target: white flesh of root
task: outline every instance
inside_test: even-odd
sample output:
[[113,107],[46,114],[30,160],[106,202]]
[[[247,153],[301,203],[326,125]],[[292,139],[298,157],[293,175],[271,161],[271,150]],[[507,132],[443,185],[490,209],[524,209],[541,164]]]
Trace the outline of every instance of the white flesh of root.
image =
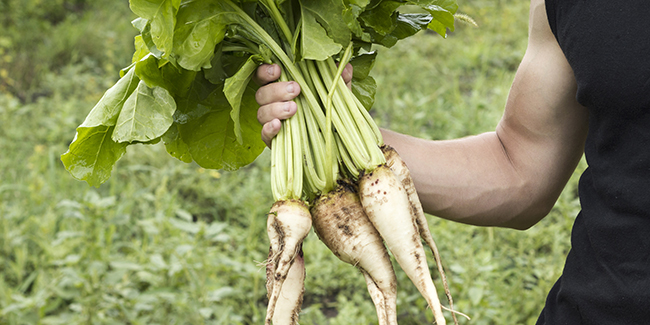
[[421,241],[417,219],[412,208],[406,191],[394,172],[387,165],[380,165],[375,170],[362,176],[359,181],[359,195],[363,208],[374,226],[381,235],[387,246],[403,270],[423,296],[432,310],[436,324],[441,325],[446,324],[441,305],[427,265],[425,252]]
[[381,147],[386,159],[386,163],[399,179],[406,191],[412,208],[415,212],[418,227],[421,237],[430,248],[433,255],[444,286],[445,293],[449,302],[452,315],[455,324],[459,324],[454,311],[453,300],[450,292],[449,287],[438,249],[434,241],[428,226],[428,222],[424,213],[414,184],[408,168],[406,164],[399,155],[395,149],[387,145]]
[[267,269],[267,291],[270,287],[269,295],[269,300],[265,324],[272,324],[277,303],[282,291],[287,295],[294,294],[294,291],[300,291],[304,290],[304,286],[296,287],[288,287],[284,288],[284,283],[287,278],[291,267],[299,253],[302,242],[309,232],[311,228],[311,217],[308,208],[302,201],[294,200],[276,201],[268,214],[267,225],[267,230],[271,246],[272,255],[267,263],[272,266],[273,270],[271,271]]
[[379,325],[397,325],[396,308],[396,295],[397,283],[395,274],[387,251],[378,232],[370,222],[363,210],[357,193],[348,185],[339,185],[336,189],[321,197],[316,201],[312,210],[313,223],[315,231],[323,243],[341,260],[358,268],[365,277],[369,292],[377,311]]
[[[304,282],[306,274],[302,249],[300,249],[288,273],[279,295],[272,318],[273,325],[297,325],[304,295]],[[267,263],[267,290],[269,293],[272,291],[274,266],[272,263]],[[269,252],[269,258],[275,254],[271,248]]]

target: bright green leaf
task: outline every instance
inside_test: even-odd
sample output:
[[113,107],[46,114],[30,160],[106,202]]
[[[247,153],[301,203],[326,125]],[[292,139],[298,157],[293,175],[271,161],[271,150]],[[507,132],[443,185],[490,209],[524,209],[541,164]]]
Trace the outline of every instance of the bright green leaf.
[[118,82],[105,92],[105,93],[99,101],[93,108],[80,127],[93,127],[102,125],[107,126],[114,126],[124,103],[137,86],[138,80],[134,73],[134,69],[130,69],[125,76],[121,78]]
[[340,52],[350,42],[351,34],[346,22],[344,21],[342,16],[345,8],[340,0],[307,1],[301,0],[302,19],[301,34],[302,58],[322,61]]
[[241,129],[240,114],[242,98],[246,89],[248,86],[252,77],[262,60],[259,56],[254,55],[249,57],[246,62],[235,75],[225,80],[224,93],[232,108],[230,115],[234,123],[234,132],[237,140],[240,145],[243,144]]
[[97,187],[109,178],[114,165],[122,156],[126,150],[127,143],[117,143],[110,138],[115,127],[99,125],[94,127],[81,127],[77,128],[77,133],[67,152],[62,155],[61,159],[68,171],[77,179],[86,181],[89,185]]
[[173,46],[174,30],[176,22],[176,14],[180,5],[181,0],[130,0],[130,9],[137,15],[148,20],[151,26],[151,33],[152,39],[157,48],[164,52],[166,57],[170,54]]
[[223,9],[216,3],[208,1],[194,1],[184,4],[179,8],[177,26],[174,32],[174,53],[177,57],[178,64],[184,68],[190,70],[198,71],[202,68],[210,68],[210,62],[214,54],[215,46],[222,41],[225,35],[227,24],[225,17],[228,14],[222,12]]
[[157,138],[163,135],[169,128],[173,121],[173,115],[176,109],[176,103],[167,90],[160,87],[148,87],[144,81],[141,80],[137,88],[125,102],[121,112],[118,117],[114,133],[112,137],[115,142],[130,142],[137,141],[146,142]]

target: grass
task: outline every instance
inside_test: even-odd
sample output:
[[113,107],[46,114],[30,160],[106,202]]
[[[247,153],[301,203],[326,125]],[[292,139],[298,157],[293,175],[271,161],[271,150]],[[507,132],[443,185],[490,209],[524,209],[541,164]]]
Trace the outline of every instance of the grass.
[[[63,30],[84,30],[88,24],[99,24],[105,36],[91,42],[72,34],[77,43],[66,47],[66,33],[53,35],[58,55],[73,58],[53,68],[39,69],[39,89],[30,89],[32,101],[12,94],[6,87],[0,94],[0,229],[0,324],[260,324],[265,312],[264,270],[258,265],[266,258],[268,243],[265,231],[266,213],[272,202],[269,185],[269,155],[266,151],[255,163],[234,173],[206,170],[171,159],[161,145],[131,147],[107,183],[96,189],[70,178],[59,159],[86,114],[117,76],[115,71],[129,62],[132,49],[120,41],[133,36],[133,31],[111,19],[90,19],[107,13],[95,10],[57,27]],[[455,138],[492,130],[500,118],[510,83],[526,45],[527,2],[512,0],[472,0],[459,6],[479,23],[479,28],[461,25],[446,39],[423,33],[390,49],[381,49],[373,75],[380,86],[373,114],[381,126],[416,136],[433,139]],[[430,217],[430,225],[447,268],[457,309],[473,317],[463,324],[534,324],[550,288],[559,275],[568,252],[570,227],[579,208],[575,176],[548,217],[527,231],[472,227]],[[304,246],[307,271],[306,292],[301,324],[374,324],[376,316],[361,275],[353,268],[341,262],[311,233]],[[399,283],[398,310],[401,324],[421,324],[433,321],[422,297],[396,265]],[[113,10],[116,17],[129,16],[126,4]]]

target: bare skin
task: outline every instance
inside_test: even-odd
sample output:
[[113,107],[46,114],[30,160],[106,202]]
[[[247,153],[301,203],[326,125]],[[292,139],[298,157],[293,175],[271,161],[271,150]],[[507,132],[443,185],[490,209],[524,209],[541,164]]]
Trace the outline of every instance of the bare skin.
[[[424,140],[382,129],[384,141],[397,150],[409,168],[425,212],[447,219],[474,225],[507,227],[522,230],[531,227],[548,214],[581,158],[588,129],[588,111],[576,101],[576,83],[573,73],[549,27],[543,0],[531,0],[528,46],[511,87],[502,118],[494,131],[460,139],[443,141]],[[258,91],[257,100],[260,105],[258,120],[263,125],[262,138],[268,144],[280,129],[280,120],[292,116],[296,109],[290,102],[299,92],[299,87],[293,82],[293,93],[287,83],[269,83],[278,79],[279,69],[265,66],[258,69],[257,78],[261,84],[267,84]],[[343,76],[347,82],[351,77],[351,68]]]

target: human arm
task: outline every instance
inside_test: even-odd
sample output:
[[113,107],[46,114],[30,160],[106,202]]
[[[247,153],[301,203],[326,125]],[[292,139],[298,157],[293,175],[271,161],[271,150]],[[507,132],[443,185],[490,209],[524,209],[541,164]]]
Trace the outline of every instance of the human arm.
[[573,73],[549,27],[543,0],[531,0],[528,47],[514,79],[505,107],[504,114],[495,131],[461,139],[446,141],[427,141],[388,131],[383,132],[385,142],[396,148],[409,167],[425,211],[444,218],[470,224],[509,227],[519,229],[529,228],[545,216],[551,209],[582,156],[588,121],[587,111],[575,100],[576,84]]
[[[510,91],[502,119],[497,126],[495,131],[461,139],[445,141],[429,141],[382,129],[384,141],[396,149],[409,167],[424,209],[428,213],[452,220],[475,225],[496,226],[525,229],[533,225],[546,215],[558,197],[582,155],[587,129],[587,111],[575,100],[576,84],[573,73],[549,28],[543,0],[532,0],[531,4],[529,30],[529,44]],[[274,105],[285,96],[277,84],[275,90],[263,86],[257,99],[260,104],[260,122],[266,126],[272,119]],[[265,136],[272,137],[274,133],[270,132]]]

